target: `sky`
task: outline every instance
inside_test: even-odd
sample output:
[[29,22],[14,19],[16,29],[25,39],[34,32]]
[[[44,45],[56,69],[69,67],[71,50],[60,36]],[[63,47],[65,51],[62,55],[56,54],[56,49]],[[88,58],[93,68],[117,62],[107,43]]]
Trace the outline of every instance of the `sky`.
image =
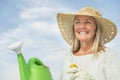
[[23,54],[26,61],[26,62],[32,57],[36,57],[43,61],[45,65],[48,65],[51,71],[53,78],[53,80],[59,80],[61,71],[62,71],[63,58],[65,54],[65,52],[70,46],[65,42],[60,33],[58,27],[57,23],[56,16],[58,12],[67,13],[71,13],[76,12],[80,9],[84,7],[89,6],[96,8],[102,13],[104,17],[109,19],[111,20],[117,25],[118,33],[115,39],[112,41],[106,44],[106,46],[113,50],[118,54],[119,58],[120,58],[119,48],[120,42],[120,15],[119,17],[120,9],[119,11],[120,5],[119,6],[120,1],[118,0],[0,0],[0,74],[0,79],[3,80],[20,80],[19,75],[19,70],[17,57],[16,53],[15,53],[9,49],[8,48],[9,45],[15,42],[19,41],[23,41],[24,43],[22,49],[22,54]]

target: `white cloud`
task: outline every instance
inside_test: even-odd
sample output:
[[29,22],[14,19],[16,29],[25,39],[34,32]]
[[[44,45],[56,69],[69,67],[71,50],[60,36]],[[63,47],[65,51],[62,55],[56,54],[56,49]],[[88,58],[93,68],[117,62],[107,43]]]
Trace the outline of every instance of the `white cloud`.
[[17,65],[11,62],[11,63],[6,62],[8,61],[0,61],[1,65],[0,66],[1,71],[0,71],[2,74],[0,76],[1,79],[4,80],[14,80],[17,79],[15,80],[20,80],[19,75],[19,70]]
[[43,34],[49,34],[47,35],[52,34],[58,34],[57,31],[57,25],[54,23],[45,22],[39,21],[34,21],[32,22],[24,25],[22,26],[26,26],[26,29],[28,29],[34,32],[44,33],[43,32],[45,33]]
[[51,14],[52,16],[55,11],[55,9],[54,8],[46,7],[36,7],[32,8],[23,10],[20,14],[20,17],[23,19],[37,19],[35,18],[39,19],[37,18],[49,17]]

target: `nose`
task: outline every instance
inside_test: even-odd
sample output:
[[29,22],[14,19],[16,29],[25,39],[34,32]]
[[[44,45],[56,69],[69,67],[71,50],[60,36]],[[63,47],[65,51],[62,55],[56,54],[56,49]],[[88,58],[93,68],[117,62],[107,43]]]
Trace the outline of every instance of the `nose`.
[[85,23],[81,23],[79,26],[80,29],[85,29],[86,27]]

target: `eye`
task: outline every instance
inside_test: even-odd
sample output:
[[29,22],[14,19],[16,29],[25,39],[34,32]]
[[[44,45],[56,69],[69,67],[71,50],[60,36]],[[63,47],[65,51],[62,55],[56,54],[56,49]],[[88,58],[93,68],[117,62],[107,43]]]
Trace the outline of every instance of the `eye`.
[[78,21],[75,21],[75,24],[80,24],[82,22]]
[[84,22],[87,24],[91,24],[91,22],[89,21]]

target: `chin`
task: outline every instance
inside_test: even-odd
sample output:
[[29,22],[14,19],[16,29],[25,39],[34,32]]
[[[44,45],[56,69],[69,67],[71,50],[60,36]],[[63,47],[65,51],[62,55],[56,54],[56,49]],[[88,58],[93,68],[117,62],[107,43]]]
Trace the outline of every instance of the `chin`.
[[88,42],[90,40],[82,39],[78,39],[82,42]]

